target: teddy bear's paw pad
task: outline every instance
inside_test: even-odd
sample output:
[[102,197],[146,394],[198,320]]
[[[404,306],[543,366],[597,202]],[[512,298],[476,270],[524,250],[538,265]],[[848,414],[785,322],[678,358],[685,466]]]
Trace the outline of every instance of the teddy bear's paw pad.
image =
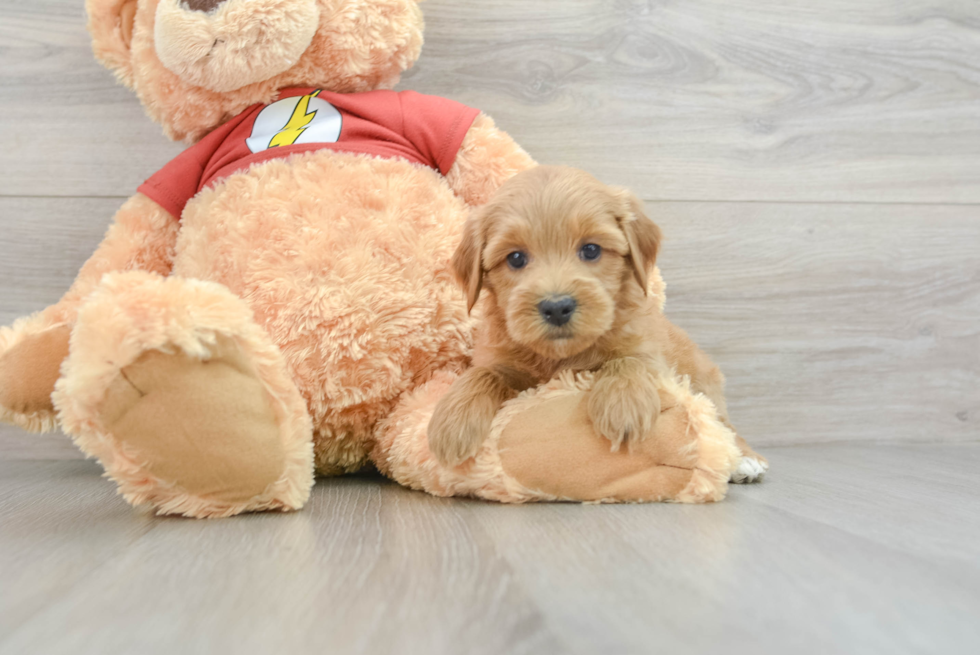
[[740,484],[758,482],[763,478],[769,467],[767,462],[754,456],[749,455],[741,458],[737,467],[731,476],[731,481]]
[[111,439],[117,441],[127,456],[163,485],[175,487],[204,502],[224,505],[245,503],[262,494],[283,475],[286,465],[286,454],[280,435],[280,427],[270,396],[241,348],[231,338],[219,337],[208,358],[200,359],[178,351],[171,353],[154,350],[144,353],[132,364],[123,368],[108,389],[101,410],[103,424]]
[[513,413],[501,433],[497,444],[501,465],[506,475],[539,494],[567,500],[616,502],[648,502],[686,498],[683,502],[707,502],[716,498],[715,490],[718,486],[711,476],[706,477],[710,489],[695,495],[684,493],[695,477],[698,453],[690,447],[693,438],[687,411],[666,393],[661,394],[662,411],[650,434],[629,447],[613,451],[608,440],[595,432],[589,419],[587,394],[560,390],[552,395],[530,397],[524,400],[524,410]]
[[70,326],[59,325],[24,337],[0,357],[0,407],[13,412],[24,414],[53,411],[51,396],[60,373],[60,367],[69,350]]

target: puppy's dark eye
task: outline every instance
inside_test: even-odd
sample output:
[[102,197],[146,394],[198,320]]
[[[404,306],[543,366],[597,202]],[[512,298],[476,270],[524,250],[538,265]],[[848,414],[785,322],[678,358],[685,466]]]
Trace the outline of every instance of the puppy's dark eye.
[[526,253],[520,251],[516,251],[509,254],[506,259],[509,267],[515,270],[521,269],[526,266],[528,259]]
[[586,261],[595,261],[600,257],[602,250],[599,245],[590,243],[590,244],[583,245],[579,251],[580,258]]

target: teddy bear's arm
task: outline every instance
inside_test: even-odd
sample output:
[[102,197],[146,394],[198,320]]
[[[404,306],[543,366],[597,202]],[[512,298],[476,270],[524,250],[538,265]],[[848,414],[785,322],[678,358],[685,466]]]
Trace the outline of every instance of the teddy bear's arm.
[[505,132],[497,128],[490,117],[481,113],[474,121],[465,136],[454,163],[446,177],[455,194],[471,206],[481,205],[487,202],[500,185],[515,174],[536,165],[533,159]]
[[137,193],[123,204],[118,211],[101,244],[83,266],[71,287],[58,303],[47,308],[41,312],[50,324],[72,322],[79,304],[95,288],[106,273],[133,270],[139,270],[166,275],[171,271],[173,253],[180,223],[158,204],[143,194]]
[[18,320],[9,328],[0,328],[0,419],[37,430],[53,427],[53,411],[49,397],[59,374],[61,362],[67,354],[70,331],[80,304],[95,288],[106,273],[129,270],[141,270],[165,275],[170,272],[179,223],[165,210],[146,196],[137,193],[121,207],[100,246],[83,266],[71,287],[58,303],[32,315]]

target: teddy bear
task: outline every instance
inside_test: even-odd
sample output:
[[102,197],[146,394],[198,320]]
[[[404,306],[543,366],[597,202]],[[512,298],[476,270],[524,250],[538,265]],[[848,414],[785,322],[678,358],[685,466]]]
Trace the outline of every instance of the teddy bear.
[[[466,495],[504,502],[543,500],[708,502],[724,497],[729,479],[756,479],[766,463],[720,420],[716,409],[682,379],[662,380],[662,413],[653,433],[629,451],[615,452],[593,432],[582,407],[592,380],[588,372],[567,373],[512,400],[501,410],[480,453],[458,466],[444,466],[429,453],[425,430],[436,402],[468,364],[475,322],[448,266],[469,209],[484,204],[502,182],[536,162],[485,114],[452,100],[392,89],[420,54],[424,22],[417,0],[86,0],[94,53],[131,90],[169,138],[188,142],[189,148],[149,179],[119,209],[103,240],[59,302],[0,330],[0,419],[33,431],[63,429],[85,454],[98,460],[127,502],[165,514],[218,518],[252,511],[301,509],[316,478],[374,467],[403,485],[442,496]],[[650,287],[663,300],[663,282],[656,272]]]

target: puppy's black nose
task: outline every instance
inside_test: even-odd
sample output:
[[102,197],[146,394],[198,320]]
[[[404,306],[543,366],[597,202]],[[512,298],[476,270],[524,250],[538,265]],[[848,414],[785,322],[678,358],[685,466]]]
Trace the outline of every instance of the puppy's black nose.
[[538,306],[541,315],[545,321],[555,326],[563,326],[570,320],[577,307],[577,301],[572,297],[566,295],[545,300],[540,302]]

